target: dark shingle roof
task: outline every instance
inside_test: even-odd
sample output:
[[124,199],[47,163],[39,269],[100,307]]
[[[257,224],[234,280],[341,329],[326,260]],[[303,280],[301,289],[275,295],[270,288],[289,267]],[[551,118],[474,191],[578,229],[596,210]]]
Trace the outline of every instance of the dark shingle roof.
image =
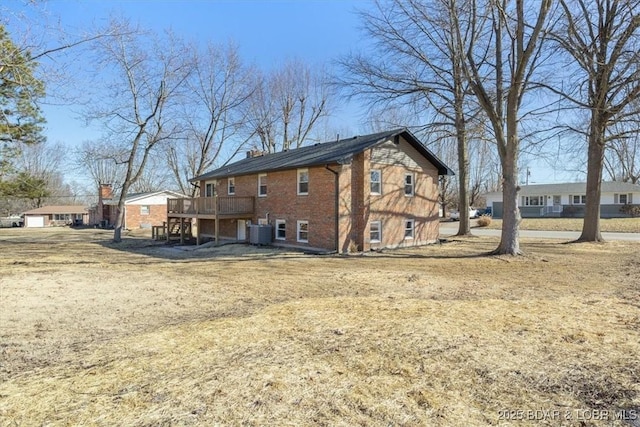
[[453,171],[448,167],[429,150],[414,136],[407,129],[398,129],[390,131],[362,136],[358,136],[333,142],[329,142],[307,146],[282,152],[262,155],[257,157],[247,158],[196,177],[192,178],[191,182],[208,179],[214,179],[223,177],[244,175],[303,167],[333,164],[344,164],[350,162],[353,156],[377,144],[382,143],[396,136],[401,136],[407,141],[436,167],[440,175],[454,175]]

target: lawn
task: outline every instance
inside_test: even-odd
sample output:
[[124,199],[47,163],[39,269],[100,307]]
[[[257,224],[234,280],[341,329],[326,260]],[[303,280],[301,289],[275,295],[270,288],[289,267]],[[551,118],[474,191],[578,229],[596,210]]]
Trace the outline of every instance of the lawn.
[[640,260],[638,243],[564,244],[553,241],[522,240],[526,256],[516,258],[485,256],[498,242],[492,238],[457,239],[428,247],[349,256],[312,256],[290,251],[234,245],[186,251],[131,237],[116,246],[102,230],[24,230],[0,230],[0,298],[0,419],[3,425],[345,425],[467,426],[494,425],[547,425],[628,426],[615,417],[640,418]]
[[[581,231],[583,224],[583,218],[523,218],[520,227],[523,230],[561,231]],[[640,218],[612,218],[608,219],[601,219],[600,222],[601,231],[606,232],[621,232],[640,233]],[[502,224],[502,220],[493,218],[491,224],[486,228],[497,229],[501,229]]]

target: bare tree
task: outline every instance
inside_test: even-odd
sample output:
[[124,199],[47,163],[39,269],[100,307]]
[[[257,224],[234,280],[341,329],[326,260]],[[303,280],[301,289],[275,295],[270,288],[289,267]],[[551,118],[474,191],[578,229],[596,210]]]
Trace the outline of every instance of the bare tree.
[[[411,104],[422,116],[422,124],[427,114],[429,123],[422,127],[434,129],[430,134],[457,140],[458,183],[459,208],[465,212],[469,209],[469,177],[468,124],[475,116],[467,80],[464,70],[464,48],[475,35],[470,28],[471,19],[462,19],[471,8],[471,0],[376,0],[374,12],[362,11],[361,16],[366,34],[375,41],[374,51],[369,54],[352,54],[338,61],[344,72],[337,82],[348,90],[350,95],[366,99],[372,107],[383,108],[400,104]],[[470,234],[470,222],[467,215],[461,215],[458,235]]]
[[[465,70],[471,83],[471,87],[490,123],[498,148],[502,172],[503,206],[503,218],[501,240],[494,254],[520,255],[519,232],[520,214],[517,202],[519,188],[518,181],[518,158],[520,150],[519,130],[521,117],[521,108],[524,96],[531,87],[531,78],[539,63],[542,44],[542,34],[546,28],[552,0],[542,0],[536,3],[538,8],[525,7],[525,1],[494,0],[489,2],[483,7],[478,7],[472,18],[473,31],[481,35],[480,39],[471,39],[471,43],[464,47],[467,53]],[[487,61],[487,52],[493,55]]]
[[184,110],[180,119],[184,122],[185,134],[184,139],[177,142],[169,141],[165,146],[165,154],[174,178],[182,193],[195,195],[196,188],[189,185],[189,179],[200,175],[223,158],[231,159],[254,134],[244,135],[242,126],[245,122],[246,104],[254,89],[250,84],[250,70],[243,65],[238,54],[238,48],[234,44],[222,45],[209,44],[203,52],[199,52],[195,61],[193,73],[187,81],[188,92],[184,98]]
[[247,108],[247,127],[250,133],[258,136],[261,149],[269,153],[301,147],[310,137],[319,120],[329,115],[332,107],[332,93],[323,69],[313,70],[307,65],[298,60],[290,60],[280,68],[267,75],[256,73],[254,90]]
[[[582,232],[578,241],[603,241],[600,229],[600,207],[601,185],[607,144],[614,143],[610,147],[615,150],[616,143],[629,136],[625,127],[622,135],[615,132],[623,128],[615,127],[617,123],[624,122],[638,113],[638,104],[634,102],[640,94],[640,0],[560,0],[563,22],[557,32],[551,33],[551,37],[571,59],[574,66],[570,85],[551,89],[578,107],[589,112],[588,130],[578,130],[588,140],[587,157],[587,175],[585,215]],[[632,130],[638,132],[636,124]]]
[[640,183],[640,133],[637,129],[639,120],[633,123],[636,126],[626,126],[621,123],[617,123],[613,126],[614,130],[612,134],[620,136],[617,138],[611,138],[607,145],[604,160],[604,170],[612,181],[630,182],[636,184]]
[[[129,31],[120,32],[119,36],[103,40],[98,44],[99,62],[108,72],[103,78],[107,86],[103,88],[109,92],[94,102],[95,108],[88,113],[87,118],[100,121],[108,132],[104,139],[114,143],[124,155],[122,161],[125,171],[118,203],[118,214],[115,225],[114,242],[121,242],[125,198],[130,188],[142,175],[151,152],[157,144],[172,137],[178,130],[173,120],[174,115],[170,113],[192,68],[191,58],[185,56],[181,45],[171,37],[155,38],[129,27]],[[121,27],[128,27],[127,23],[114,25]]]
[[92,191],[96,191],[100,184],[110,184],[115,189],[119,189],[124,179],[124,165],[125,154],[121,148],[111,146],[105,141],[86,141],[75,151],[74,162],[79,169],[90,176],[93,182]]

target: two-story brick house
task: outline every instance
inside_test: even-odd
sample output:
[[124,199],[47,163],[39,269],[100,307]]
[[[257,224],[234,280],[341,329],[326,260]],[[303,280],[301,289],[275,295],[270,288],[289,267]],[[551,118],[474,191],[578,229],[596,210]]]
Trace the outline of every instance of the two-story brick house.
[[273,228],[273,243],[329,251],[345,252],[354,247],[365,250],[387,247],[415,246],[435,242],[438,237],[438,175],[453,175],[452,171],[405,128],[391,131],[356,137],[270,154],[247,153],[247,158],[191,179],[200,189],[200,197],[196,199],[169,200],[168,215],[170,223],[196,218],[198,242],[213,237],[246,240],[248,224],[270,224]]

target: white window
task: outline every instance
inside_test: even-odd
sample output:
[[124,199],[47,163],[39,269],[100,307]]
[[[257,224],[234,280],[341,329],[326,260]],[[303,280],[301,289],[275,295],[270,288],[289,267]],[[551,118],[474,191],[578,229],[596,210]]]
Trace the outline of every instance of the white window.
[[205,197],[214,197],[215,185],[214,183],[206,183],[205,186]]
[[404,192],[405,196],[413,196],[414,194],[414,174],[410,173],[406,173],[408,174],[405,174],[404,183]]
[[381,241],[381,221],[374,221],[370,222],[370,243],[380,243]]
[[573,195],[571,199],[573,205],[586,204],[586,195]]
[[280,240],[286,240],[286,224],[285,220],[276,220],[275,222],[276,228],[275,235],[275,239]]
[[140,214],[143,215],[149,215],[150,211],[150,206],[148,205],[141,205],[140,210]]
[[407,219],[409,220],[405,220],[404,233],[404,239],[413,239],[414,237],[414,220],[412,219]]
[[523,196],[523,205],[526,206],[544,206],[544,196]]
[[371,170],[370,173],[370,193],[376,195],[380,195],[381,193],[381,171],[379,170]]
[[235,178],[231,177],[229,178],[228,179],[228,195],[235,195]]
[[258,193],[259,197],[265,197],[267,194],[267,175],[265,174],[262,174],[258,175]]
[[630,194],[614,194],[614,203],[617,204],[631,204],[632,202],[632,193],[628,193]]
[[299,169],[297,172],[297,195],[307,195],[309,187],[309,174],[308,169]]
[[297,241],[300,242],[308,242],[308,221],[297,221]]

